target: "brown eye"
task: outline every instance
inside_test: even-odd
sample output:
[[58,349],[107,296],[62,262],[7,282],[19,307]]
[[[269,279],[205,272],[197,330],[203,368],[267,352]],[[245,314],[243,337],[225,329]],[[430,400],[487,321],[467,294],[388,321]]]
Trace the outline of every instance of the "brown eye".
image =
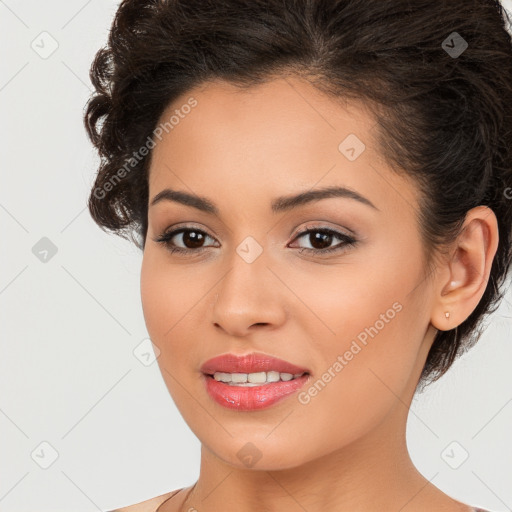
[[182,239],[183,244],[188,248],[192,248],[192,249],[196,248],[201,247],[204,242],[205,238],[204,234],[199,231],[185,230],[181,232],[183,234]]
[[207,238],[213,238],[201,230],[193,228],[182,228],[167,232],[158,237],[155,241],[164,244],[171,253],[176,253],[199,252],[208,247],[203,245]]
[[[295,239],[305,238],[309,243],[311,247],[300,248],[299,253],[306,251],[322,255],[323,254],[344,250],[348,246],[352,246],[356,244],[357,240],[350,236],[331,229],[318,227],[314,228],[310,228],[298,234]],[[341,243],[339,243],[332,248],[331,245],[335,239],[341,240]]]
[[324,249],[329,247],[332,243],[333,235],[329,233],[317,231],[309,232],[309,239],[308,239],[310,243],[314,249]]

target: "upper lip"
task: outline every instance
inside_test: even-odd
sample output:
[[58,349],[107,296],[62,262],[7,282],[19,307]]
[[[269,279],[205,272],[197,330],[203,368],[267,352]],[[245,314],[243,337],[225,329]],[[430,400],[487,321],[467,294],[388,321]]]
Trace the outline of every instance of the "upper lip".
[[228,353],[213,358],[206,361],[201,367],[201,371],[206,374],[212,375],[216,372],[235,373],[256,373],[261,372],[276,371],[280,373],[301,374],[309,371],[284,360],[280,359],[261,353],[253,353],[240,356],[235,354]]

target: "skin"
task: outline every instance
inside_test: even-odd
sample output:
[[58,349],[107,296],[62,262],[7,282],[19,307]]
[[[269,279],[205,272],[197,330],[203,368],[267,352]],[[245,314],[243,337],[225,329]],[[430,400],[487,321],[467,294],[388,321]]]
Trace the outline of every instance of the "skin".
[[[417,217],[419,195],[415,183],[392,171],[379,152],[374,118],[361,102],[335,102],[299,78],[282,77],[243,92],[220,80],[194,88],[172,103],[160,119],[165,120],[192,95],[199,104],[157,143],[153,150],[149,176],[149,199],[167,187],[206,197],[220,209],[217,216],[171,201],[163,201],[149,207],[147,240],[141,270],[141,297],[147,329],[160,354],[157,360],[166,385],[181,414],[202,445],[199,481],[162,505],[159,511],[188,510],[192,507],[201,512],[224,511],[226,503],[240,512],[259,511],[468,511],[472,509],[441,492],[414,468],[406,446],[406,423],[410,405],[429,350],[437,330],[453,329],[470,315],[484,293],[498,242],[497,219],[490,209],[478,206],[468,213],[462,234],[435,263],[435,272],[427,273]],[[243,412],[226,409],[209,398],[199,369],[206,360],[221,354],[263,352],[309,369],[311,376],[306,390],[323,375],[366,327],[374,325],[396,303],[402,308],[395,314],[307,405],[299,402],[297,394],[261,411]],[[350,198],[328,198],[283,213],[273,214],[269,206],[275,197],[332,185],[349,187],[374,203],[375,209]],[[355,234],[356,244],[329,255],[298,253],[299,248],[318,248],[307,234],[297,238],[296,233],[312,226]],[[175,255],[155,239],[168,229],[185,225],[205,233],[203,254]],[[352,132],[367,148],[352,162],[337,147]],[[235,250],[250,235],[264,250],[254,262],[248,264]],[[249,441],[262,457],[249,469],[236,454]],[[180,247],[196,248],[179,233],[172,240]],[[334,236],[328,247],[340,246],[341,240]]]

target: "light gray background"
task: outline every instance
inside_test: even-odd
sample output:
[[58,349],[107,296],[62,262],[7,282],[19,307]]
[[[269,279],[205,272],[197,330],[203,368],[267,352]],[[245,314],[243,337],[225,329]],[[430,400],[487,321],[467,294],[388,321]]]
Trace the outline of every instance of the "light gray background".
[[[0,393],[0,512],[98,511],[129,505],[193,483],[198,476],[200,444],[182,419],[166,389],[156,363],[146,366],[132,353],[147,336],[139,297],[140,252],[126,241],[102,232],[92,221],[84,205],[99,161],[86,137],[82,122],[83,109],[92,90],[87,74],[94,54],[105,42],[117,3],[99,0],[27,2],[0,0],[0,28],[3,40],[0,85],[0,117],[2,121],[2,181],[0,192],[1,245],[0,302],[1,314]],[[512,510],[512,389],[511,360],[512,297],[509,293],[478,345],[455,364],[450,373],[413,402],[408,425],[408,442],[413,460],[422,473],[445,492],[461,501],[498,511]],[[43,263],[32,251],[43,236],[49,238],[58,250]],[[462,446],[470,456],[457,470],[450,467],[463,455]],[[59,456],[52,464],[53,450]]]

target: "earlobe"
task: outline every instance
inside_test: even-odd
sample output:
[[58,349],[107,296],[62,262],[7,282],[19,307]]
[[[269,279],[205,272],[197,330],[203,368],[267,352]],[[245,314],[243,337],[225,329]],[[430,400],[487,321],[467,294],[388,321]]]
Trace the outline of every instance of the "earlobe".
[[465,321],[477,306],[485,291],[488,282],[493,260],[498,246],[498,228],[496,216],[490,208],[482,206],[478,206],[469,211],[464,224],[445,263],[445,271],[440,273],[443,279],[439,281],[440,291],[432,315],[431,322],[437,329],[445,331],[453,329]]

